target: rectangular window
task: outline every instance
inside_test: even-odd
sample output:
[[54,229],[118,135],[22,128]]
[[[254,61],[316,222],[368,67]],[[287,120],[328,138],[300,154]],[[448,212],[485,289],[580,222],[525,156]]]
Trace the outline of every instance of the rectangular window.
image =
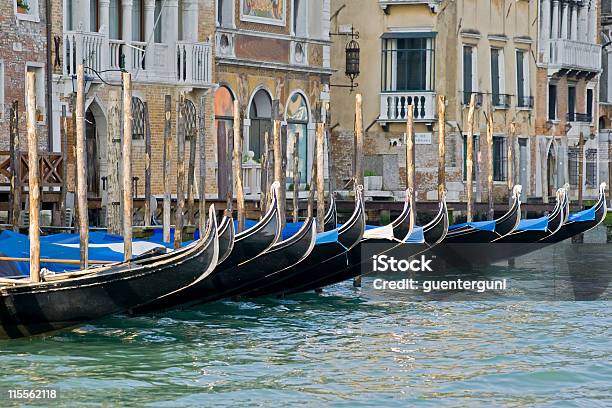
[[474,58],[474,47],[466,45],[463,45],[463,80],[464,100],[464,104],[469,104],[472,92],[476,91],[473,88],[475,63]]
[[567,120],[570,121],[575,121],[576,119],[575,111],[576,105],[576,87],[574,86],[568,86],[568,96],[567,105],[568,103]]
[[39,13],[38,0],[13,0],[15,5],[15,11],[17,19],[24,20],[39,22]]
[[156,23],[154,31],[154,43],[162,43],[162,31],[163,17],[162,10],[163,0],[155,0],[154,19],[155,23]]
[[[518,51],[518,49],[516,53],[517,85],[517,98],[519,102],[524,100],[527,95],[526,94],[525,89],[526,85],[524,63],[525,65],[525,58],[524,51]],[[520,106],[525,106],[521,104]]]
[[[475,180],[476,178],[478,163],[479,141],[479,136],[475,135],[473,137],[473,174],[472,179]],[[467,179],[467,135],[463,135],[463,180],[466,181]]]
[[[36,120],[40,122],[44,121],[45,109],[45,76],[43,67],[31,66],[27,66],[27,72],[35,72],[35,92],[36,114]],[[27,99],[27,84],[26,86],[26,101]]]
[[571,186],[574,187],[578,186],[579,166],[579,153],[580,149],[577,147],[568,147],[568,165],[569,181]]
[[132,41],[144,41],[143,36],[143,13],[142,0],[134,0],[132,7]]
[[404,91],[433,91],[433,63],[434,59],[433,38],[429,37],[410,37],[408,38],[383,38],[382,63],[382,89],[385,92]]
[[74,6],[73,4],[74,0],[66,0],[66,5],[65,18],[66,30],[71,31],[75,30],[74,29],[73,16],[74,10]]
[[593,187],[597,185],[597,149],[587,149],[585,153],[586,163],[586,167],[585,182],[587,186]]
[[307,37],[307,19],[306,0],[293,0],[293,22],[292,26],[293,34],[299,37]]
[[90,3],[90,31],[95,32],[99,31],[99,25],[98,0],[91,0]]
[[507,178],[507,160],[506,137],[494,136],[493,139],[493,177],[494,181],[505,181]]
[[586,107],[587,121],[590,122],[593,120],[593,89],[587,89],[586,100]]
[[548,91],[548,120],[557,120],[557,84],[549,84]]
[[500,59],[501,49],[491,48],[491,86],[493,105],[496,106],[503,106],[504,102],[500,96],[501,92],[500,85],[501,80],[500,69],[501,68]]
[[120,0],[110,0],[109,7],[109,38],[117,40],[121,39],[121,27],[122,23],[121,6]]

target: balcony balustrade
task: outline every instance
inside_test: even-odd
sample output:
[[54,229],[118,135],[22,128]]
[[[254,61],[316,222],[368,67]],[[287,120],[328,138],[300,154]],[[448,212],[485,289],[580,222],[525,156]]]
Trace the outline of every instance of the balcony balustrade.
[[549,60],[549,65],[554,67],[572,70],[578,70],[596,72],[601,69],[601,45],[576,41],[565,39],[555,39],[550,41]]
[[424,91],[399,91],[395,92],[380,92],[380,111],[379,122],[402,122],[406,120],[408,111],[408,105],[412,104],[414,111],[414,121],[433,121],[435,118],[435,93]]

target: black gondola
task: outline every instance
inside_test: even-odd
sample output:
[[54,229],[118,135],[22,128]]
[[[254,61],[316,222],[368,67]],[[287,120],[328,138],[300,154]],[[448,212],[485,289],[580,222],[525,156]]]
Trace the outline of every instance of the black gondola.
[[274,182],[271,187],[271,202],[267,212],[261,220],[251,228],[235,235],[232,251],[228,257],[221,263],[215,269],[207,279],[173,294],[132,309],[131,313],[138,314],[160,310],[182,305],[197,303],[210,294],[210,285],[217,280],[218,276],[239,266],[261,255],[275,244],[281,235],[281,224],[278,209],[278,192],[279,182]]
[[[326,276],[318,280],[314,280],[307,285],[302,286],[299,291],[306,291],[320,288],[341,282],[372,271],[370,267],[373,255],[379,255],[383,254],[401,259],[406,259],[424,253],[439,244],[445,237],[448,226],[448,216],[445,195],[444,193],[439,204],[439,210],[432,220],[424,226],[413,227],[415,213],[410,207],[408,199],[401,216],[397,218],[394,227],[394,233],[403,233],[403,225],[409,224],[410,232],[400,242],[394,241],[392,245],[388,240],[384,241],[376,239],[368,244],[366,240],[362,240],[359,246],[349,252],[349,266],[339,271],[329,271]],[[298,291],[292,291],[288,293],[295,293]]]
[[346,268],[349,263],[348,258],[348,252],[360,242],[365,228],[365,216],[362,192],[360,185],[355,191],[355,208],[349,220],[338,229],[322,233],[317,236],[317,242],[310,254],[300,262],[292,267],[270,274],[256,284],[250,286],[250,290],[243,291],[240,296],[253,297],[292,293],[311,283],[322,279],[334,271],[340,271]]
[[324,231],[329,231],[333,230],[337,228],[337,211],[335,198],[333,192],[330,196],[330,201],[329,208],[324,218]]
[[199,282],[211,273],[218,260],[219,250],[217,224],[212,205],[206,233],[200,239],[187,246],[162,255],[136,257],[130,261],[77,272],[53,275],[43,275],[43,282],[33,284],[26,279],[9,279],[5,278],[0,280],[0,338],[20,338],[50,332],[70,327],[115,313],[122,312]]

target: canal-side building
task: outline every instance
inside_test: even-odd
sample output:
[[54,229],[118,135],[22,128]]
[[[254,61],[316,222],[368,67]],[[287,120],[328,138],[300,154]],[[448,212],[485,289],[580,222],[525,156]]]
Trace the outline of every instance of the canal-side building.
[[[233,125],[232,110],[233,101],[238,99],[243,120],[243,145],[245,156],[245,172],[258,172],[266,133],[272,134],[272,119],[282,120],[284,138],[288,158],[292,157],[294,140],[298,141],[300,176],[303,187],[308,182],[312,165],[315,125],[325,101],[329,101],[329,79],[331,75],[329,24],[330,0],[282,0],[266,1],[244,0],[216,0],[215,69],[215,79],[219,86],[215,93],[215,130],[218,165],[216,169],[219,196],[224,197],[228,187],[227,175],[231,170],[231,163],[225,159],[226,145]],[[245,190],[247,194],[259,193],[258,177],[246,176],[245,181]],[[279,103],[278,116],[273,118],[275,101]]]
[[[21,151],[27,151],[26,118],[25,112],[26,72],[35,72],[36,106],[36,125],[38,129],[40,146],[41,151],[51,151],[58,146],[48,136],[48,113],[47,86],[49,85],[46,68],[47,63],[46,16],[45,2],[34,0],[27,1],[8,0],[0,2],[0,163],[8,159],[9,142],[10,108],[14,100],[18,102]],[[2,189],[7,189],[7,180],[3,178],[0,182]]]
[[[589,28],[596,14],[597,2],[573,2],[560,6],[558,2],[542,1],[491,2],[482,0],[444,1],[409,1],[395,0],[359,1],[343,8],[344,2],[333,0],[332,5],[332,32],[340,34],[358,31],[362,65],[357,90],[364,95],[365,167],[367,174],[383,176],[383,191],[370,193],[381,196],[400,195],[405,185],[405,148],[404,143],[406,107],[411,102],[415,107],[415,132],[418,200],[436,200],[438,137],[436,103],[437,95],[446,95],[446,174],[448,197],[451,201],[465,199],[465,174],[467,107],[471,93],[477,93],[477,106],[475,134],[475,191],[477,200],[486,200],[486,114],[493,112],[493,170],[496,198],[508,196],[508,176],[507,155],[510,123],[516,123],[515,156],[513,182],[523,184],[523,199],[547,200],[555,188],[570,180],[566,146],[583,128],[589,112],[587,106],[595,107],[600,68],[596,29]],[[332,142],[344,146],[352,144],[354,119],[354,94],[343,88],[332,86],[332,121],[337,124],[332,133]],[[338,186],[350,177],[352,158],[344,155],[334,157]],[[332,66],[343,66],[345,45],[348,37],[333,36]],[[332,77],[332,85],[347,82],[342,69]],[[547,117],[549,102],[555,101],[555,120]],[[568,92],[573,94],[572,104],[568,103]],[[590,183],[585,191],[593,194]],[[594,144],[588,141],[584,152]],[[542,20],[554,22],[554,27]]]
[[[200,97],[205,97],[206,115],[205,119],[206,133],[211,141],[206,143],[209,175],[215,167],[213,124],[213,48],[215,24],[215,8],[212,0],[53,0],[56,17],[54,21],[54,57],[59,62],[53,70],[54,125],[54,131],[59,139],[61,109],[65,105],[68,115],[72,114],[71,100],[74,95],[76,68],[81,61],[86,67],[86,129],[88,194],[91,205],[100,202],[103,208],[106,204],[109,144],[107,140],[109,91],[113,89],[121,92],[120,69],[130,71],[133,84],[132,106],[134,118],[132,136],[132,170],[138,197],[144,195],[145,144],[144,103],[147,103],[150,118],[152,153],[151,161],[152,181],[152,193],[158,196],[163,193],[163,152],[165,95],[172,97],[172,154],[170,174],[176,175],[176,120],[179,95],[184,95],[191,113],[198,110]],[[74,139],[69,120],[68,143],[68,169],[69,191],[74,189]],[[176,193],[176,176],[171,176],[171,191]],[[188,129],[187,140],[194,136],[195,126]],[[214,180],[211,176],[210,191],[214,192]],[[193,117],[192,125],[198,125],[198,119]],[[200,174],[197,159],[195,173]],[[189,141],[185,157],[189,157]]]
[[600,79],[599,108],[598,120],[599,132],[599,172],[600,180],[610,183],[610,175],[612,175],[612,167],[610,159],[612,155],[612,80],[610,70],[612,66],[612,2],[609,0],[602,0],[600,14],[602,53],[602,73]]

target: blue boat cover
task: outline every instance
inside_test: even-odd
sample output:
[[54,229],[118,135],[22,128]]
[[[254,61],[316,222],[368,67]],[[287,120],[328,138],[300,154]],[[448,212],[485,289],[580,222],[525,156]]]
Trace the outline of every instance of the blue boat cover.
[[496,219],[491,221],[468,222],[465,223],[457,224],[449,226],[448,230],[450,231],[456,229],[463,228],[461,227],[469,226],[475,229],[486,231],[494,231],[496,226]]
[[316,243],[316,245],[328,243],[338,242],[338,229],[328,231],[317,234],[315,245]]
[[575,213],[569,215],[568,221],[591,221],[595,220],[596,212],[595,208],[591,208]]
[[522,231],[547,231],[549,218],[548,216],[538,218],[534,219],[524,219],[520,220],[517,230]]
[[405,243],[416,244],[420,244],[425,242],[423,228],[422,226],[415,226],[412,231],[410,235],[404,240]]

